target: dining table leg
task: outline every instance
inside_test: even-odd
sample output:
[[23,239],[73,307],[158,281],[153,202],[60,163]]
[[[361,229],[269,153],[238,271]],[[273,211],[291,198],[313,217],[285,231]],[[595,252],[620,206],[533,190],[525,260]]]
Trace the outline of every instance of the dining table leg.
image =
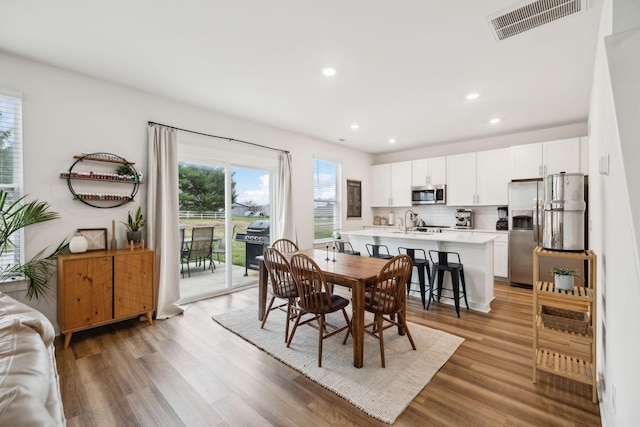
[[363,280],[357,280],[352,289],[352,319],[353,351],[353,362],[355,367],[359,368],[363,367],[364,330],[364,318],[365,284]]
[[265,315],[267,295],[268,276],[268,272],[263,260],[259,258],[259,285],[258,308],[258,312],[259,320],[262,321]]

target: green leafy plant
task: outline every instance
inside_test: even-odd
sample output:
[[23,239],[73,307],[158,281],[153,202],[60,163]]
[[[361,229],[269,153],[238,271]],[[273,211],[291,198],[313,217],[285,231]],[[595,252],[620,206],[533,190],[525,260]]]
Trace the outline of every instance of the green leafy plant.
[[[11,235],[30,225],[47,222],[59,218],[58,213],[49,211],[49,204],[35,200],[25,205],[24,196],[10,203],[8,192],[0,189],[0,213],[1,217],[0,230],[0,256],[14,247]],[[68,244],[64,240],[50,255],[44,256],[46,248],[36,254],[31,260],[21,264],[12,264],[4,266],[0,272],[0,280],[4,281],[24,277],[29,281],[26,297],[30,299],[39,298],[49,292],[49,279],[53,273],[55,265],[55,259],[58,254],[69,252]]]
[[116,173],[119,175],[128,176],[135,176],[136,174],[135,172],[129,164],[122,164],[116,169]]
[[577,270],[573,269],[561,268],[557,267],[553,267],[550,271],[550,274],[557,275],[558,275],[579,276],[581,276],[580,275]]
[[143,217],[140,205],[136,212],[134,217],[132,217],[130,211],[128,214],[128,218],[127,222],[122,222],[126,227],[129,231],[134,232],[138,231],[146,225],[147,221]]

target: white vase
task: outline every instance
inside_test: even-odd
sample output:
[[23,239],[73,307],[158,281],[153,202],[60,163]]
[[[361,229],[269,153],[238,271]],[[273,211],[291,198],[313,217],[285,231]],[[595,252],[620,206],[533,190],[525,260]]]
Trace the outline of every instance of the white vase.
[[88,242],[86,238],[80,234],[78,234],[71,239],[69,243],[69,248],[72,253],[82,253],[87,251],[88,246]]
[[562,290],[573,290],[574,276],[568,275],[563,275],[555,274],[554,277],[555,287]]

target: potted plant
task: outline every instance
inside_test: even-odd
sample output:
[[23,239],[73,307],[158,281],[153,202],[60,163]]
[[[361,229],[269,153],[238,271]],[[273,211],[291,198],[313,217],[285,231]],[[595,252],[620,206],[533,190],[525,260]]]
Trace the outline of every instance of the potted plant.
[[580,276],[577,270],[564,268],[555,267],[550,270],[550,273],[554,275],[554,281],[556,288],[564,290],[573,290],[574,277]]
[[144,219],[141,211],[141,207],[139,205],[134,217],[131,216],[130,211],[128,214],[128,222],[122,222],[126,227],[128,231],[127,234],[127,242],[133,241],[135,243],[139,243],[142,237],[142,233],[140,229],[145,226],[147,222]]
[[[12,235],[22,229],[30,225],[47,222],[59,218],[58,213],[48,211],[49,207],[48,203],[35,200],[29,203],[24,204],[24,196],[10,203],[10,194],[0,189],[0,257],[13,247]],[[9,264],[0,269],[0,281],[7,281],[18,278],[25,278],[28,282],[26,296],[29,300],[45,295],[49,290],[49,280],[55,266],[55,259],[58,254],[69,252],[68,244],[64,240],[50,255],[43,257],[44,249],[38,253],[30,260],[24,263]]]

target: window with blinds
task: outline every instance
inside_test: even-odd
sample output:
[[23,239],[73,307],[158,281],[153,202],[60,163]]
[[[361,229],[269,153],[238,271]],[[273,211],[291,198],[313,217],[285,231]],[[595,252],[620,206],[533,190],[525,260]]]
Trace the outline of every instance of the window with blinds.
[[[0,189],[7,193],[7,205],[22,196],[22,189],[23,171],[22,166],[23,161],[22,152],[22,98],[6,95],[0,92]],[[23,250],[22,246],[23,232],[21,231],[10,236],[9,240],[10,244],[4,248],[0,248],[0,271],[9,265],[23,262]]]
[[341,211],[339,181],[340,183],[340,165],[335,162],[318,159],[314,159],[314,241],[319,241],[332,238],[333,232],[341,229]]

